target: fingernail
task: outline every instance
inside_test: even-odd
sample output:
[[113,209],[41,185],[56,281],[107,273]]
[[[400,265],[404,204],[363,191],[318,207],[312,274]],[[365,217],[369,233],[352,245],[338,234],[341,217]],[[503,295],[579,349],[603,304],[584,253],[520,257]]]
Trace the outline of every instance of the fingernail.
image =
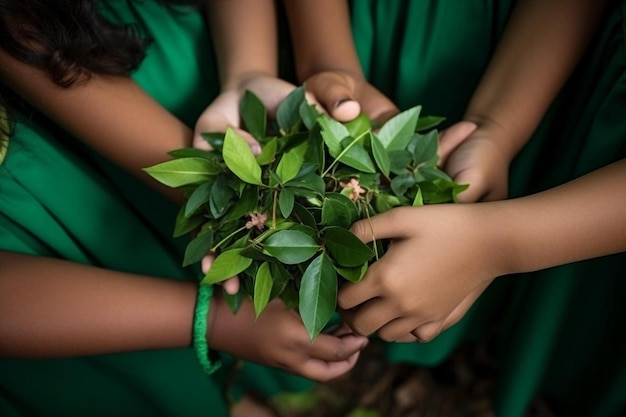
[[352,101],[352,100],[348,98],[344,98],[339,100],[335,103],[334,108],[338,108],[338,107],[346,102]]
[[258,145],[252,145],[251,148],[252,153],[255,155],[259,155],[261,152],[261,147]]

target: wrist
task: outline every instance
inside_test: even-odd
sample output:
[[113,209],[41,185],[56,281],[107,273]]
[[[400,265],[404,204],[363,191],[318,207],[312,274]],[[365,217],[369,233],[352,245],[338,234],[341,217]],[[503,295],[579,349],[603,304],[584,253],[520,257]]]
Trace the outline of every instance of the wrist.
[[477,127],[473,134],[480,133],[484,137],[490,140],[501,155],[503,159],[508,165],[513,160],[520,149],[522,145],[520,135],[515,128],[495,118],[488,115],[477,113],[467,113],[462,120],[476,124]]
[[515,237],[519,235],[514,232],[516,224],[512,222],[509,207],[509,200],[480,203],[462,204],[471,210],[470,223],[474,225],[477,237],[476,242],[480,244],[481,253],[485,260],[484,265],[489,265],[488,275],[494,278],[518,272],[519,255],[517,250],[518,246]]
[[277,78],[278,76],[275,71],[253,70],[241,72],[225,77],[222,83],[221,92],[223,93],[231,91],[235,91],[238,93],[242,93],[246,90],[246,86],[253,80],[259,78]]

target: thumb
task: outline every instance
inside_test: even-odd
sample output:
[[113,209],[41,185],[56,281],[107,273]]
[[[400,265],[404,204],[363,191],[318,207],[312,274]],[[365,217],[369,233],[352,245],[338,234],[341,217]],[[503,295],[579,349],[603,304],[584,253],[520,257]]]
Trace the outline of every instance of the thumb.
[[477,129],[477,125],[474,122],[462,121],[451,126],[442,132],[441,133],[439,139],[439,147],[438,152],[440,159],[439,166],[444,166],[447,159],[454,150]]
[[354,98],[354,83],[344,76],[340,74],[332,72],[325,72],[316,75],[307,80],[305,84],[306,89],[315,99],[332,117],[341,122],[346,122],[354,119],[361,113],[361,106]]
[[397,207],[372,217],[355,222],[350,229],[364,244],[375,240],[406,237],[408,235],[407,226],[411,221],[410,219],[417,208],[415,207]]

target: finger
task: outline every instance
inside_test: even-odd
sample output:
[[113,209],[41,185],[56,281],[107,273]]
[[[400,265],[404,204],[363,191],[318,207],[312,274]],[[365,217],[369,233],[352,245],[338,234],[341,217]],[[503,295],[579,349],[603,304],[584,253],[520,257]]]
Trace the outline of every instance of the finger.
[[460,321],[475,302],[489,285],[489,282],[487,282],[475,289],[466,296],[463,300],[450,314],[444,321],[442,326],[441,331],[443,331],[449,328]]
[[431,341],[437,337],[441,333],[442,329],[443,321],[434,321],[422,325],[418,327],[411,332],[417,339],[421,343],[427,343]]
[[215,254],[211,253],[204,256],[201,261],[201,267],[202,273],[206,275],[206,274],[209,270],[215,258]]
[[325,72],[312,77],[306,81],[305,86],[308,92],[312,94],[316,101],[335,119],[342,122],[347,122],[357,117],[361,111],[361,105],[354,99],[355,87],[354,83],[350,78],[335,72]]
[[369,341],[367,337],[352,334],[340,337],[337,337],[322,333],[318,335],[309,348],[308,354],[313,358],[331,362],[338,361],[342,361],[346,360],[355,353],[359,352],[367,345]]
[[453,125],[441,133],[439,138],[439,142],[438,154],[440,159],[439,164],[440,166],[444,166],[451,153],[472,133],[477,129],[477,125],[474,122],[462,121]]
[[419,208],[415,207],[398,207],[372,217],[355,222],[350,229],[359,239],[365,243],[375,240],[406,237],[410,234],[407,230],[407,224],[410,224],[415,212]]
[[231,295],[235,295],[239,292],[240,286],[240,282],[238,277],[234,277],[229,279],[222,283],[223,288],[227,294]]
[[458,194],[457,199],[458,203],[471,203],[479,201],[485,198],[487,191],[484,186],[485,182],[480,176],[480,172],[477,170],[464,170],[452,176],[454,181],[460,184],[470,184],[470,187]]
[[[380,298],[371,299],[364,303],[360,302],[364,296],[361,290],[361,283],[350,287],[350,291],[342,291],[338,299],[339,305],[346,310],[342,316],[346,322],[354,332],[360,335],[367,336],[374,334],[382,327],[396,318],[393,307],[392,309]],[[360,304],[359,309],[352,311],[348,310]]]
[[415,318],[408,318],[404,317],[393,320],[380,328],[376,333],[379,338],[389,342],[412,341],[416,341],[416,336],[411,333],[417,327]]
[[318,382],[327,382],[338,377],[343,375],[353,369],[359,358],[360,352],[357,352],[345,360],[341,361],[325,361],[317,359],[310,359],[303,362],[301,366],[297,371],[303,376]]

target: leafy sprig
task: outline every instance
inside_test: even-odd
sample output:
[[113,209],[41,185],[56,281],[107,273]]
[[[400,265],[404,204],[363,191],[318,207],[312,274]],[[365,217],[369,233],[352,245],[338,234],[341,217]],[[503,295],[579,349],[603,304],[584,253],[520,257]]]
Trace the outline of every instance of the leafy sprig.
[[165,185],[183,190],[187,198],[176,219],[174,237],[197,232],[186,248],[184,266],[198,262],[210,251],[218,254],[200,285],[216,284],[238,275],[242,288],[236,296],[226,296],[232,310],[236,312],[244,297],[252,298],[257,318],[271,300],[278,297],[290,307],[298,309],[312,341],[328,322],[336,309],[337,291],[341,281],[358,282],[364,275],[370,262],[381,256],[385,249],[384,242],[363,243],[348,230],[356,220],[367,218],[395,207],[454,202],[458,194],[468,187],[456,183],[437,167],[438,132],[434,129],[444,119],[433,117],[420,117],[421,106],[417,106],[400,113],[376,130],[365,114],[348,123],[341,123],[319,112],[306,101],[303,87],[298,87],[279,106],[275,120],[269,120],[265,107],[253,93],[247,91],[239,105],[244,126],[262,145],[262,152],[255,157],[244,139],[230,128],[224,133],[207,133],[203,135],[215,150],[209,151],[187,148],[169,152],[173,159],[145,169],[147,173]]

